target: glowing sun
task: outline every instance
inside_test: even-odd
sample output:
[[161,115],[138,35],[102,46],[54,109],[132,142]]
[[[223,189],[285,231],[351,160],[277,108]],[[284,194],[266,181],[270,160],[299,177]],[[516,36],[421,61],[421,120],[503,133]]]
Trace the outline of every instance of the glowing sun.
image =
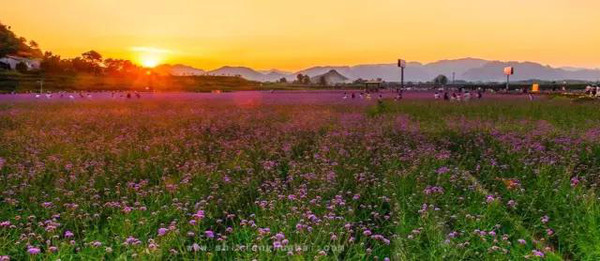
[[156,57],[154,57],[147,55],[142,55],[140,58],[140,62],[142,66],[149,68],[157,67],[156,66],[160,64],[160,59]]
[[168,50],[160,49],[149,47],[133,47],[132,49],[136,54],[137,59],[138,63],[144,67],[148,68],[152,68],[157,66],[165,61],[165,56],[171,52]]

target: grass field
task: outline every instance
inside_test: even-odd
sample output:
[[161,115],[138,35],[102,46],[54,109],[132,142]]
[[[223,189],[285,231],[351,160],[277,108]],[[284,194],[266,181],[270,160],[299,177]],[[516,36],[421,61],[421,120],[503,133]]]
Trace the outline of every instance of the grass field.
[[485,99],[462,104],[414,99],[393,102],[341,101],[337,95],[329,100],[314,93],[284,96],[282,102],[264,96],[221,96],[227,98],[158,98],[123,101],[110,99],[85,101],[0,100],[0,260],[59,260],[131,259],[152,260],[208,259],[217,260],[247,259],[336,260],[520,260],[524,259],[573,260],[600,260],[600,200],[597,186],[600,182],[600,111],[597,103],[576,103],[559,99],[540,99],[530,102],[523,98]]

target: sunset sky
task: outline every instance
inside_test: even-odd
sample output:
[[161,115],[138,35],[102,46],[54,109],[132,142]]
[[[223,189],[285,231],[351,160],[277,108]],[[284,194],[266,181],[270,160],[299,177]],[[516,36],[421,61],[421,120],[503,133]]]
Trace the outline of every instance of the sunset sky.
[[392,63],[398,58],[426,62],[444,59],[471,57],[500,60],[528,60],[558,66],[600,67],[600,0],[376,0],[311,0],[297,1],[275,0],[168,0],[0,0],[1,11],[0,22],[11,26],[18,35],[37,41],[44,50],[50,50],[65,57],[72,57],[91,49],[97,50],[106,57],[125,58],[138,62],[167,63],[183,63],[206,69],[212,69],[225,65],[249,66],[258,69],[277,69],[295,70],[315,65],[350,65],[364,63]]

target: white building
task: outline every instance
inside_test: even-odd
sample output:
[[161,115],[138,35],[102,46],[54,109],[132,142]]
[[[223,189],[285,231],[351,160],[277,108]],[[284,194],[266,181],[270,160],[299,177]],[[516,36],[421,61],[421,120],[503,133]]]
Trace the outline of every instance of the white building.
[[36,70],[40,69],[41,60],[37,59],[32,59],[23,57],[8,55],[0,59],[0,64],[1,64],[8,67],[12,70],[15,70],[17,65],[18,64],[22,62],[26,64],[29,71],[30,70]]

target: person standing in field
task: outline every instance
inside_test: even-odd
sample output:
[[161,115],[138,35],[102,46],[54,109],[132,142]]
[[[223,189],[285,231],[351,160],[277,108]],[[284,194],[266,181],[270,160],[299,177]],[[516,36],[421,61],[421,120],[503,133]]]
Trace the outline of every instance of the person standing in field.
[[471,97],[471,94],[469,90],[468,90],[464,93],[463,98],[464,96],[463,100],[465,101],[469,101]]
[[396,101],[398,101],[402,100],[403,96],[402,92],[398,92],[395,98]]

